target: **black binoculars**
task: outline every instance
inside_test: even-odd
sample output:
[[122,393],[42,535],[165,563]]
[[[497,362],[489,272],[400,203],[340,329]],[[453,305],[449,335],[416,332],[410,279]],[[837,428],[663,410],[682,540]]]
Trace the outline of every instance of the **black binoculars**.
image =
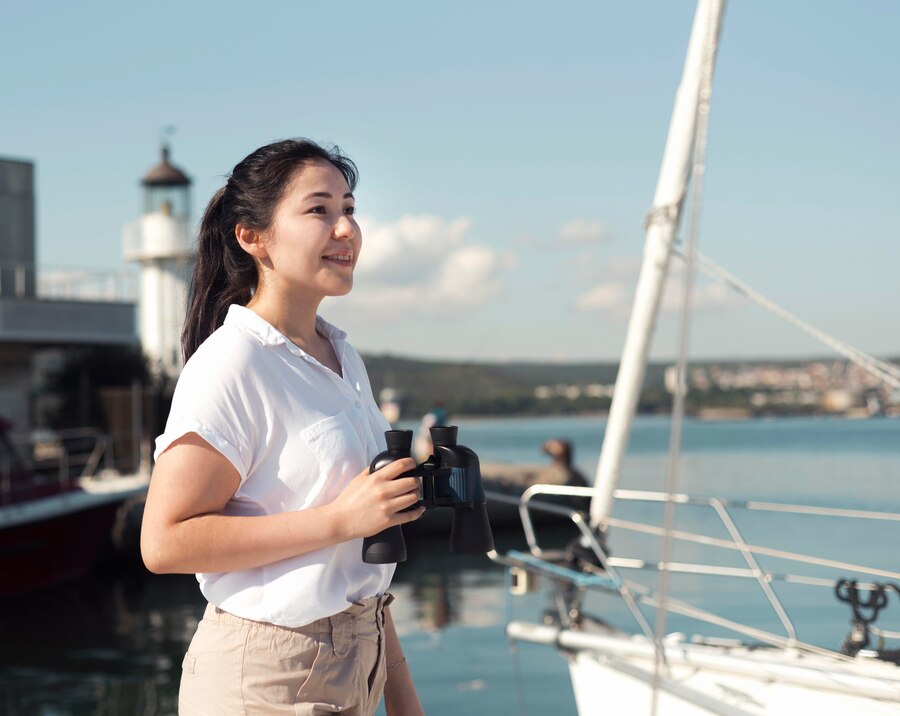
[[[454,426],[430,427],[433,448],[432,455],[413,470],[405,473],[400,477],[413,476],[420,478],[422,487],[422,498],[408,510],[424,505],[428,509],[444,506],[454,509],[450,538],[451,552],[473,554],[484,553],[495,548],[486,510],[486,502],[478,457],[471,449],[457,444],[458,427]],[[364,539],[362,551],[363,561],[372,564],[385,564],[405,561],[407,557],[405,541],[401,527],[397,525]],[[373,472],[394,461],[411,456],[412,430],[390,430],[385,433],[387,449],[375,457],[369,469]]]

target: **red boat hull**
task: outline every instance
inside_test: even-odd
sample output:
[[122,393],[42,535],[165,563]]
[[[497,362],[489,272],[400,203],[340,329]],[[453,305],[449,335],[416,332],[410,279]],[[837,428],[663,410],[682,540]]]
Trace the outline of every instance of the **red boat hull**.
[[95,566],[109,543],[112,526],[121,502],[113,501],[23,524],[0,528],[0,596],[19,594],[69,580],[89,573]]

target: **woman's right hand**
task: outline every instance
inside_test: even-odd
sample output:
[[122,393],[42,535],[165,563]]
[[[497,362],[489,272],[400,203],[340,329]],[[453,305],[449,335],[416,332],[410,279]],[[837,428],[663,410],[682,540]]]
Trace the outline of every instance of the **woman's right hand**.
[[424,506],[408,511],[402,511],[416,503],[420,497],[420,481],[418,477],[400,477],[403,473],[416,469],[416,462],[411,458],[404,458],[388,464],[372,473],[367,469],[355,477],[336,500],[330,506],[334,511],[336,522],[345,540],[367,537],[375,534],[389,527],[413,521],[421,517],[425,510]]
[[187,433],[161,454],[154,469],[143,517],[141,540],[142,554],[148,569],[160,573],[229,572],[255,568],[356,538],[373,535],[387,527],[415,520],[423,514],[424,508],[401,512],[416,502],[419,496],[419,478],[398,476],[416,466],[411,458],[391,463],[372,474],[365,470],[352,480],[333,503],[306,509],[248,517],[225,514],[224,508],[239,486],[240,476],[230,461],[196,433]]

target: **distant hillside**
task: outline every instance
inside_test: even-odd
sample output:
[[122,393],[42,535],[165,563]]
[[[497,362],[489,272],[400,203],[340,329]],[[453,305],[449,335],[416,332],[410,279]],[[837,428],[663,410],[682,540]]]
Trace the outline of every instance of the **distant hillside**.
[[[548,415],[604,411],[609,409],[611,388],[615,381],[618,367],[617,363],[449,362],[419,360],[388,355],[368,355],[364,357],[377,400],[383,388],[392,388],[402,399],[402,413],[405,418],[419,418],[439,400],[452,415]],[[790,386],[778,386],[737,381],[729,385],[691,385],[686,408],[693,412],[702,409],[740,409],[762,414],[790,414],[815,412],[819,407],[790,394]],[[840,377],[849,375],[845,361],[829,359],[700,361],[689,364],[692,374],[752,373],[764,365],[763,373],[782,372],[786,375],[817,370],[820,377],[823,366],[831,387],[841,387]],[[671,362],[649,363],[638,410],[643,413],[667,412],[671,406],[671,395],[665,390],[664,375]],[[781,397],[752,407],[751,401],[760,391],[781,392]],[[850,386],[846,382],[842,385],[856,390],[858,403],[866,389]],[[817,386],[820,391],[829,386]]]
[[[609,398],[586,395],[574,399],[563,395],[540,398],[535,393],[539,387],[609,385],[615,382],[617,364],[609,363],[590,364],[441,362],[417,360],[386,355],[364,355],[376,400],[383,388],[392,388],[403,397],[403,416],[416,417],[428,411],[435,401],[441,401],[451,414],[483,415],[514,414],[551,414],[605,410],[609,405]],[[648,366],[647,387],[662,390],[664,364]]]

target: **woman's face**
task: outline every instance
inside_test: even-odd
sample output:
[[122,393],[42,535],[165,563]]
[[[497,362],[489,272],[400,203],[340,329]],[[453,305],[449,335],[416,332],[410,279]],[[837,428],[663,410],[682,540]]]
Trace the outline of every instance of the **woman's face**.
[[264,234],[266,254],[264,277],[266,288],[273,288],[286,297],[318,301],[327,296],[344,295],[352,289],[353,273],[361,248],[361,233],[354,216],[355,200],[341,172],[328,161],[315,161],[306,165],[296,173],[275,210],[271,227]]

